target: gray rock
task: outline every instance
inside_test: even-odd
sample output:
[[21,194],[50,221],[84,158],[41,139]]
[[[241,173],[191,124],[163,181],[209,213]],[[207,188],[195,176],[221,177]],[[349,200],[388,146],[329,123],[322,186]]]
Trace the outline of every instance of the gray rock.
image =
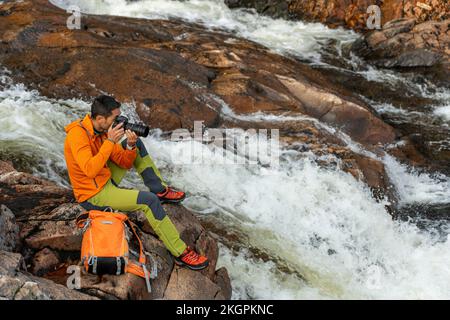
[[16,222],[15,217],[11,210],[10,210],[4,205],[0,205],[0,250],[11,251],[15,250],[19,242],[19,228]]
[[15,276],[21,269],[23,265],[23,258],[20,254],[4,251],[0,251],[0,275],[2,275]]
[[388,68],[397,67],[430,67],[435,65],[439,63],[442,58],[442,54],[437,52],[432,51],[425,49],[418,49],[416,50],[403,52],[398,56],[392,59],[388,60],[381,60],[375,63],[376,65]]

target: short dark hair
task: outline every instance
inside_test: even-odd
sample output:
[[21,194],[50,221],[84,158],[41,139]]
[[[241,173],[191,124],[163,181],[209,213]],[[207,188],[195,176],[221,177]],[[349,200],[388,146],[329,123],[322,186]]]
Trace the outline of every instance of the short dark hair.
[[121,104],[112,97],[110,96],[103,95],[96,97],[92,104],[91,109],[91,118],[94,119],[98,116],[100,116],[109,117],[112,113],[112,111],[118,108],[120,108]]

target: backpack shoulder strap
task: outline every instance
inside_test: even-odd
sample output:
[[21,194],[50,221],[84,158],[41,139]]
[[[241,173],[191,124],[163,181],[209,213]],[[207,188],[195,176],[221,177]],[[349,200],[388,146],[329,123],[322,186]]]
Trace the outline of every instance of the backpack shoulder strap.
[[136,231],[135,227],[134,227],[132,222],[127,218],[124,222],[132,231],[134,235],[138,241],[139,245],[139,263],[144,264],[146,263],[146,259],[145,257],[143,245],[141,240]]
[[151,278],[151,276],[146,267],[146,259],[142,242],[136,231],[135,227],[134,227],[132,222],[127,218],[125,221],[126,224],[132,231],[139,243],[139,264],[133,263],[134,262],[129,262],[128,266],[126,271],[130,273],[134,274],[145,279],[148,292],[151,293],[150,276]]

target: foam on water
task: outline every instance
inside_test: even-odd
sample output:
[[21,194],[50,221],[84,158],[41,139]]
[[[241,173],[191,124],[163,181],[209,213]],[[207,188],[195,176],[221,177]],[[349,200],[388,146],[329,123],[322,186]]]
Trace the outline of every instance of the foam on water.
[[[67,182],[61,176],[61,172],[66,171],[63,152],[64,136],[64,126],[69,119],[76,119],[80,113],[88,108],[86,103],[74,100],[62,101],[55,101],[41,97],[38,92],[25,90],[24,85],[9,85],[4,89],[0,91],[0,153],[9,155],[9,160],[21,160],[15,158],[25,158],[36,164],[30,168],[36,174],[52,180],[61,185],[69,186]],[[3,84],[10,82],[8,77],[3,75]]]
[[[326,131],[338,137],[354,152],[383,162],[395,187],[399,193],[401,204],[407,204],[424,202],[427,203],[448,203],[450,198],[450,178],[443,175],[433,177],[426,173],[420,173],[400,163],[393,157],[388,154],[384,156],[380,157],[364,148],[361,144],[352,140],[350,136],[345,133],[315,119],[306,115],[277,115],[260,112],[249,114],[237,114],[221,99],[213,94],[208,96],[221,106],[220,114],[226,118],[245,121],[254,122],[262,121],[267,122],[308,121],[318,128]],[[378,112],[383,113],[387,112],[415,118],[417,123],[426,115],[424,113],[400,109],[389,104],[375,105],[375,108]]]
[[445,120],[445,121],[450,122],[450,105],[446,106],[438,107],[434,110],[434,114],[440,117]]
[[426,203],[432,203],[436,204],[443,203],[448,203],[450,198],[450,178],[444,175],[438,175],[432,176],[426,173],[420,173],[399,163],[395,158],[388,154],[386,154],[383,160],[388,175],[396,187],[400,197],[401,204]]
[[[298,277],[294,275],[284,273],[279,271],[273,262],[265,262],[260,259],[254,258],[246,249],[242,249],[235,253],[225,246],[221,245],[219,246],[220,256],[217,267],[225,267],[229,270],[234,270],[230,275],[232,286],[232,299],[265,299],[299,299],[303,300],[308,299],[325,299],[332,298],[320,292],[320,289],[311,287]],[[255,275],[263,275],[256,278]]]
[[[308,285],[318,289],[326,296],[345,298],[435,298],[449,296],[449,286],[440,282],[450,276],[447,266],[450,256],[447,252],[450,241],[438,243],[430,235],[420,232],[415,226],[402,222],[393,222],[384,209],[384,204],[374,201],[367,187],[356,181],[350,174],[322,169],[307,159],[281,163],[281,168],[274,170],[260,167],[230,166],[215,163],[218,157],[206,147],[196,146],[202,150],[202,164],[178,166],[164,172],[169,175],[171,182],[206,200],[198,205],[203,213],[215,212],[219,207],[238,220],[233,227],[242,230],[250,237],[250,243],[272,256],[278,257],[292,266],[307,280]],[[183,149],[191,149],[191,144],[149,139],[145,141],[152,154],[156,155],[157,162],[164,167],[170,166],[171,158],[178,158],[184,154]],[[256,273],[249,283],[261,281]],[[434,261],[429,266],[428,260]]]

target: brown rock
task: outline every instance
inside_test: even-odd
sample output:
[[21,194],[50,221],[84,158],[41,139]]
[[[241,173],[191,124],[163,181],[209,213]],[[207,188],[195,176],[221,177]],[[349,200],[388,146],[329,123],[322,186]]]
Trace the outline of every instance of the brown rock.
[[382,30],[371,32],[364,37],[353,44],[353,50],[367,60],[379,66],[391,68],[396,67],[429,67],[437,65],[442,65],[448,71],[450,67],[450,54],[446,51],[450,45],[450,37],[449,32],[450,19],[438,22],[432,21],[425,22],[418,24],[416,19],[404,19],[394,20],[384,25]]
[[[33,19],[27,26],[33,33],[32,40],[17,33],[13,46],[9,42],[0,44],[0,62],[9,68],[16,79],[33,87],[37,83],[42,94],[60,98],[79,96],[89,98],[101,92],[109,92],[122,101],[133,101],[142,120],[153,127],[159,127],[164,130],[171,130],[181,127],[191,129],[195,120],[202,120],[207,128],[228,120],[229,115],[220,114],[224,107],[229,107],[235,114],[245,114],[263,111],[270,114],[286,112],[307,113],[301,99],[284,85],[277,76],[292,78],[293,74],[299,75],[296,80],[321,92],[334,91],[347,103],[345,96],[349,96],[354,104],[366,110],[365,105],[339,84],[332,84],[318,71],[300,62],[280,56],[255,43],[241,39],[229,40],[229,35],[207,31],[197,25],[173,21],[142,20],[117,17],[84,16],[85,29],[69,31],[60,22],[67,20],[66,13],[41,0],[27,4],[27,12],[32,11],[36,19],[44,18],[54,22],[51,29],[42,25],[36,26]],[[388,128],[386,135],[374,130],[378,122],[367,112],[359,112],[357,124],[345,123],[349,133],[356,133],[355,139],[365,143],[384,142],[393,131]],[[22,6],[12,6],[11,12],[2,23],[7,30],[15,17],[26,9]],[[329,123],[341,125],[344,120],[338,114],[345,114],[336,107],[326,117]],[[360,131],[369,127],[372,137],[364,136]],[[33,70],[23,69],[24,63],[33,66]],[[130,36],[139,31],[139,36]]]
[[365,108],[349,100],[345,100],[337,95],[323,90],[312,85],[308,85],[292,78],[278,76],[281,82],[301,101],[304,106],[306,113],[327,123],[340,126],[342,130],[359,142],[366,144],[387,143],[392,142],[395,137],[394,129],[372,114]]
[[398,198],[395,192],[395,190],[385,170],[383,163],[377,160],[359,155],[354,155],[356,162],[357,166],[362,173],[364,180],[371,190],[375,199],[380,200],[385,196],[391,201],[393,207],[395,206]]
[[32,263],[32,267],[31,271],[34,275],[41,276],[44,274],[54,270],[59,265],[60,261],[59,255],[55,251],[45,248],[40,251],[36,253],[33,259]]
[[207,277],[198,272],[186,269],[175,267],[164,294],[164,299],[175,300],[207,300],[224,299],[224,297],[221,293],[221,288]]
[[74,251],[80,250],[82,237],[77,228],[74,221],[45,221],[37,225],[38,231],[25,239],[25,242],[28,247],[38,250],[47,247],[57,250]]
[[[90,16],[83,17],[84,29],[72,31],[67,29],[65,22],[67,18],[65,11],[56,8],[47,2],[41,0],[40,3],[28,1],[25,5],[12,5],[10,14],[0,21],[0,29],[9,31],[23,12],[33,12],[41,18],[45,18],[54,22],[34,26],[34,20],[26,20],[28,33],[33,38],[21,37],[15,28],[15,37],[8,35],[8,50],[17,49],[20,54],[8,60],[7,64],[18,67],[28,61],[34,66],[26,72],[24,80],[37,77],[44,94],[60,98],[78,95],[85,97],[91,97],[107,91],[119,100],[139,105],[149,98],[153,100],[157,107],[151,117],[142,114],[141,118],[153,127],[165,130],[172,130],[181,126],[188,127],[192,126],[193,121],[203,119],[208,126],[216,121],[217,113],[196,99],[191,84],[196,83],[206,86],[212,74],[208,69],[185,58],[179,53],[159,48],[155,49],[151,48],[155,43],[173,40],[171,32],[163,27],[159,31],[148,26],[148,21],[128,20],[127,24],[120,23],[120,19]],[[21,50],[29,45],[33,46],[36,52],[32,53],[28,50]],[[138,38],[130,36],[138,29],[140,34]],[[5,41],[5,33],[1,33],[0,40]],[[43,11],[37,14],[34,10]],[[48,51],[53,51],[55,56]]]
[[97,276],[85,273],[83,273],[81,279],[81,290],[86,293],[96,296],[102,299],[113,300],[147,300],[151,298],[150,294],[148,293],[144,279],[141,278],[133,274],[128,273],[120,276],[110,275]]
[[2,164],[0,167],[0,202],[12,210],[18,219],[23,216],[36,215],[44,211],[50,211],[61,204],[69,202],[74,198],[71,190],[57,186],[44,179],[39,178],[27,173],[17,172],[11,165],[0,161]]
[[216,277],[214,282],[221,288],[221,292],[225,300],[230,300],[232,296],[232,289],[230,284],[231,282],[226,268],[222,267],[216,271]]

